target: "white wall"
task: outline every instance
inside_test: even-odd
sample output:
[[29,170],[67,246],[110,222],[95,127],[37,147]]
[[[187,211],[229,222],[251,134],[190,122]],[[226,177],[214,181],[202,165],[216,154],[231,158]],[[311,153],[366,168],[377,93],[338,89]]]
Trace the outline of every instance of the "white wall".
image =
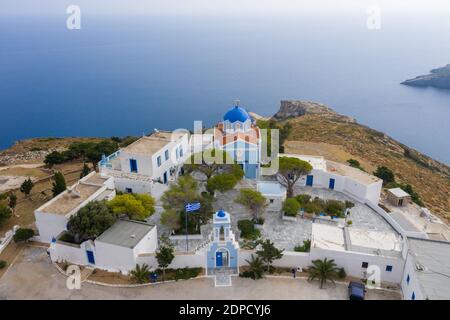
[[96,252],[95,253],[95,257],[96,267],[107,270],[112,271],[122,271],[131,270],[135,268],[136,261],[134,254],[133,249],[102,242],[96,240],[95,243]]
[[69,263],[80,265],[88,265],[87,255],[86,250],[90,250],[94,252],[94,258],[96,258],[95,247],[92,241],[89,240],[84,242],[79,245],[67,243],[60,241],[55,242],[57,243],[52,243],[49,250],[50,254],[51,260],[55,262],[60,262],[65,261]]
[[[414,292],[416,300],[422,300],[426,298],[422,291],[421,287],[416,275],[415,270],[415,265],[413,257],[408,253],[406,261],[403,275],[401,283],[401,286],[404,300],[411,300],[413,292]],[[410,279],[409,284],[406,282],[409,274]]]
[[[328,258],[329,259],[334,259],[338,267],[343,267],[348,275],[360,278],[365,278],[367,269],[362,268],[362,263],[366,262],[370,265],[377,265],[380,269],[381,282],[400,283],[403,274],[404,264],[404,260],[399,257],[390,257],[371,255],[357,252],[343,251],[327,250],[319,248],[311,248],[311,260]],[[386,265],[390,265],[393,267],[392,272],[386,271]]]
[[[203,250],[193,254],[183,254],[177,253],[173,261],[169,266],[169,268],[197,267],[206,268],[206,254]],[[155,254],[147,254],[137,257],[137,263],[140,264],[146,263],[152,269],[158,269],[158,263],[156,259]]]
[[68,224],[68,219],[65,215],[61,215],[49,213],[41,211],[35,211],[35,220],[36,220],[35,224],[39,231],[39,237],[40,241],[47,243],[51,242],[52,238],[56,237],[64,230],[66,230],[67,222]]
[[135,247],[133,251],[135,257],[136,257],[140,254],[147,253],[152,253],[156,251],[158,245],[157,232],[157,228],[155,225],[141,240]]
[[152,167],[152,160],[151,156],[147,155],[137,154],[133,154],[123,151],[121,151],[120,155],[121,171],[126,173],[130,173],[131,172],[130,163],[130,159],[135,159],[137,162],[137,173],[139,174],[151,176],[153,172]]

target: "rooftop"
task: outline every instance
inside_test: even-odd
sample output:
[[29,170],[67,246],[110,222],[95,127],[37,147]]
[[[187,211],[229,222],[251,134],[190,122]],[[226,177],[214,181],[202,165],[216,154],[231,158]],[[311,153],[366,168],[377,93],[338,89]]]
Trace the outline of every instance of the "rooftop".
[[380,179],[363,171],[359,169],[355,168],[339,163],[327,160],[326,161],[326,170],[329,172],[336,173],[340,175],[349,177],[353,178],[358,181],[365,184],[371,184],[380,181]]
[[286,188],[282,186],[279,182],[270,182],[258,181],[257,183],[257,187],[258,191],[262,193],[264,195],[282,195],[280,196],[286,195]]
[[129,248],[133,248],[152,230],[154,226],[144,222],[135,221],[131,220],[118,220],[108,229],[99,236],[95,241],[97,242],[101,242],[115,245]]
[[344,236],[343,229],[338,227],[326,224],[318,223],[312,223],[312,242],[311,246],[314,247],[330,250],[345,251],[345,241]]
[[416,274],[427,298],[432,299],[450,299],[450,242],[434,241],[421,239],[409,238],[408,243],[409,250],[413,257],[416,265],[420,269],[415,271]]
[[71,211],[75,209],[102,188],[104,183],[108,178],[102,178],[100,174],[96,172],[93,172],[88,175],[70,187],[65,191],[52,200],[45,204],[41,208],[37,209],[49,213],[63,215],[69,214]]
[[399,198],[404,197],[409,197],[410,195],[400,188],[392,188],[387,190],[395,196]]
[[[347,248],[352,251],[362,251],[359,249],[364,248],[371,249],[375,251],[381,250],[385,253],[390,251],[395,252],[401,252],[402,248],[402,244],[401,240],[395,233],[391,232],[376,231],[360,229],[351,227],[346,229],[348,231],[350,243],[347,244]],[[372,253],[376,252],[371,252],[364,250],[365,252]]]
[[163,148],[172,141],[176,141],[188,133],[186,132],[177,132],[157,131],[149,136],[145,136],[137,140],[120,151],[135,154],[152,155],[157,152]]
[[66,190],[57,198],[43,207],[43,211],[54,214],[65,215],[69,213],[80,205],[90,197],[97,191],[101,188],[101,186],[93,185],[89,185],[78,182],[70,188],[71,191]]

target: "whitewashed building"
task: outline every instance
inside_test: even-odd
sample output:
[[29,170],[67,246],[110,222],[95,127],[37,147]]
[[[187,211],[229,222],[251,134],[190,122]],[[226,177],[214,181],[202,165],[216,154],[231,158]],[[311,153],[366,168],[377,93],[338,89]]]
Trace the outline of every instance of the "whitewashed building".
[[310,163],[313,169],[309,174],[301,178],[297,181],[297,185],[332,189],[344,193],[361,202],[369,202],[377,205],[380,199],[382,187],[382,180],[374,176],[355,168],[325,159],[321,156],[311,156],[292,154],[279,154],[279,157],[294,157]]
[[170,181],[174,181],[182,172],[182,165],[190,154],[189,135],[188,131],[179,131],[172,132],[156,131],[149,136],[145,136],[100,161],[99,166],[101,175],[105,177],[113,177],[116,189],[123,192],[144,194],[147,193],[158,199],[166,189]]
[[71,216],[75,214],[81,208],[91,201],[109,200],[113,198],[116,194],[114,186],[114,182],[112,178],[104,177],[94,171],[83,178],[63,192],[34,211],[36,223],[39,234],[37,240],[44,242],[49,243],[57,237],[62,231],[66,230],[67,224]]

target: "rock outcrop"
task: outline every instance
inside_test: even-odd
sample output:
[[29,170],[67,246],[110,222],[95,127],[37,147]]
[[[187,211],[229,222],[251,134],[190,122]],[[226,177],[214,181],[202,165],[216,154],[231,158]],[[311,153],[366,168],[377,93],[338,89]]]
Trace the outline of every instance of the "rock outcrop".
[[422,75],[415,78],[407,80],[401,83],[402,84],[411,86],[422,87],[433,87],[443,89],[450,89],[450,63],[444,67],[431,70],[429,75]]
[[322,104],[314,102],[298,100],[282,100],[281,103],[280,108],[277,113],[273,115],[273,118],[277,120],[284,120],[292,118],[300,117],[306,115],[319,115],[327,117],[338,118],[342,121],[356,123],[355,119],[347,116],[341,115],[336,112],[330,108]]

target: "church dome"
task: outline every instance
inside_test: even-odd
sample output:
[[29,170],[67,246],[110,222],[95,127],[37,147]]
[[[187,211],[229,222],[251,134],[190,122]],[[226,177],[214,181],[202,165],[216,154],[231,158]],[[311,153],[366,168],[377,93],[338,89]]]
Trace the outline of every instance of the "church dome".
[[250,119],[250,116],[247,111],[239,106],[236,106],[232,108],[225,114],[224,119],[224,121],[228,121],[232,123],[238,121],[243,123]]

